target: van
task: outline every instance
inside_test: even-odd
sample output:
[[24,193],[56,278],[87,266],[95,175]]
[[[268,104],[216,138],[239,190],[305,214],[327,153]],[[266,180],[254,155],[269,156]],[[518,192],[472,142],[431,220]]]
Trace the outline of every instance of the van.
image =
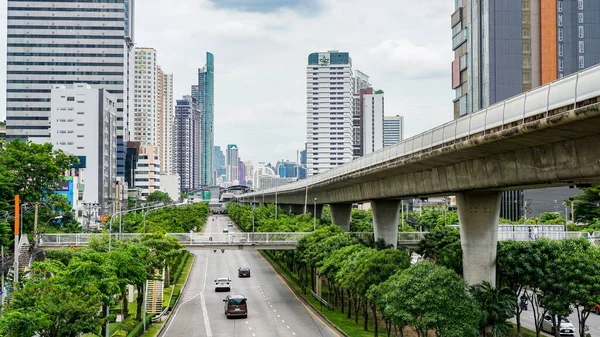
[[233,294],[228,296],[222,301],[225,302],[224,307],[224,312],[227,318],[234,317],[242,317],[247,318],[248,311],[247,310],[247,299],[242,295],[235,295]]

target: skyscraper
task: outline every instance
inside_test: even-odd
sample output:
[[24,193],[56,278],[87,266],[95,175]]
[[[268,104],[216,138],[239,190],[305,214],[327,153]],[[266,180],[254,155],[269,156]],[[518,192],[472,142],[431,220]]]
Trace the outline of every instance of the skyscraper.
[[233,144],[227,145],[226,158],[226,182],[233,182],[238,179],[238,170],[239,156],[238,149],[237,145]]
[[174,109],[173,78],[173,73],[165,73],[163,81],[164,86],[163,91],[164,118],[163,135],[163,157],[161,161],[163,170],[161,172],[174,173],[173,168],[173,150],[174,124],[175,118]]
[[363,156],[383,148],[383,134],[384,102],[384,93],[381,89],[376,91],[371,87],[360,89],[358,93],[354,95],[355,107],[353,122],[354,134],[354,156],[357,157]]
[[351,59],[348,52],[329,51],[314,53],[308,55],[307,78],[307,163],[309,175],[319,174],[352,160],[353,156],[353,126],[352,122],[353,114],[353,90],[354,84]]
[[158,138],[158,133],[162,130],[158,128],[159,122],[159,109],[163,107],[159,100],[162,99],[162,87],[159,90],[159,84],[162,86],[162,79],[160,83],[158,81],[162,76],[162,70],[158,67],[157,60],[157,51],[153,48],[147,48],[135,47],[134,97],[133,118],[134,122],[132,127],[131,140],[138,141],[143,145],[159,145]]
[[492,104],[593,65],[600,63],[600,49],[592,47],[600,35],[600,1],[535,0],[483,2],[483,6],[477,0],[456,1],[456,11],[451,15],[452,35],[452,47],[455,53],[455,59],[452,64],[452,87],[455,91],[454,110],[454,118],[483,109]]
[[403,116],[395,115],[397,116],[384,116],[383,133],[383,146],[386,147],[397,143],[403,140]]
[[84,82],[95,88],[103,88],[116,96],[117,106],[117,173],[123,177],[125,170],[125,143],[128,139],[129,80],[128,71],[130,54],[133,49],[133,0],[125,0],[118,2],[107,0],[98,0],[93,2],[65,1],[8,1],[7,40],[7,138],[27,137],[36,142],[50,142],[49,123],[51,89],[53,85],[64,85]]
[[214,134],[214,57],[212,53],[206,52],[206,65],[202,68],[198,69],[198,82],[197,86],[192,86],[192,96],[194,96],[202,112],[201,133],[201,169],[200,176],[202,185],[212,185]]
[[181,100],[177,100],[175,110],[175,119],[173,137],[173,165],[174,173],[178,174],[180,178],[180,190],[183,192],[189,192],[197,190],[201,187],[200,182],[200,134],[201,114],[197,107],[195,98],[186,95]]

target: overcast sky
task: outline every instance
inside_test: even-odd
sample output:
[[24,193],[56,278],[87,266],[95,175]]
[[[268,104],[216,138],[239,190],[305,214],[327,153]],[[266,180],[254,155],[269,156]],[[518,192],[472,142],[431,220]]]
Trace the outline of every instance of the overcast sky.
[[[452,59],[450,17],[453,10],[453,0],[379,0],[374,2],[350,0],[136,0],[135,41],[137,46],[157,48],[159,61],[164,71],[173,73],[176,99],[188,93],[196,80],[197,69],[205,64],[205,51],[213,52],[215,59],[215,145],[238,144],[242,160],[274,162],[280,159],[296,160],[296,151],[304,148],[306,133],[306,67],[308,55],[312,52],[335,50],[350,52],[354,67],[369,75],[374,88],[385,90],[385,115],[403,115],[405,119],[405,134],[408,138],[452,119],[451,63]],[[6,46],[6,0],[1,0],[0,38],[3,49],[0,53],[0,101],[5,102]],[[0,121],[5,116],[3,107],[0,113]]]

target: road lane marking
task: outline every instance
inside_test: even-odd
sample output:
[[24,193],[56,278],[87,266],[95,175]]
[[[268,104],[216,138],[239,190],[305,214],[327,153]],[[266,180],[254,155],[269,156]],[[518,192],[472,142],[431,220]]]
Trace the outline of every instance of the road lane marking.
[[274,273],[280,280],[288,289],[290,292],[296,299],[305,309],[308,312],[319,321],[322,325],[326,327],[336,336],[340,337],[339,333],[334,330],[329,324],[324,323],[322,319],[311,309],[301,300],[300,300],[296,294],[283,279],[270,263],[267,260],[263,255],[259,253],[259,255],[271,269]]

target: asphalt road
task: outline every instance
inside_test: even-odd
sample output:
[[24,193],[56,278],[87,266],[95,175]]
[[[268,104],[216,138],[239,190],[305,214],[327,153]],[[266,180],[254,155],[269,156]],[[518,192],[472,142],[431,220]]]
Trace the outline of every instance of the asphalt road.
[[[341,336],[300,301],[260,255],[253,249],[216,251],[208,249],[191,250],[196,257],[186,286],[179,301],[179,305],[163,330],[162,337],[204,336],[209,337],[230,337],[234,336],[245,337],[308,336],[312,337],[323,336]],[[227,319],[224,313],[224,299],[228,292],[215,292],[213,280],[219,277],[231,277],[233,287],[231,293],[244,295],[247,299],[248,317]],[[210,216],[204,234],[221,233],[229,221],[225,215],[217,215],[214,222]],[[251,278],[237,278],[237,268],[248,265],[251,269]],[[237,232],[236,228],[229,227],[230,232]]]
[[[586,321],[586,325],[590,328],[590,332],[591,336],[596,337],[600,337],[600,316],[593,313],[591,313]],[[531,303],[529,301],[529,307],[527,311],[523,311],[521,315],[521,325],[531,330],[535,331],[535,325],[533,315],[533,311],[531,307]],[[576,313],[569,315],[569,318],[576,330],[577,331],[579,325]],[[511,321],[516,322],[516,320],[514,319]],[[577,332],[576,336],[578,336]]]

